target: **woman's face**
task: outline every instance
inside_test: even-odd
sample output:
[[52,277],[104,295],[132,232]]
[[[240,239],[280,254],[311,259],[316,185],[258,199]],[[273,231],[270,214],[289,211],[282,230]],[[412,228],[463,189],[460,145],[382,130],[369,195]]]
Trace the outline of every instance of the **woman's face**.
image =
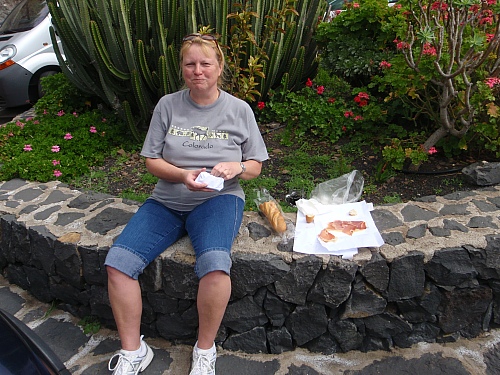
[[197,44],[192,44],[184,53],[182,64],[182,72],[185,83],[190,90],[197,92],[209,92],[213,90],[216,91],[218,79],[222,72],[222,68],[218,62],[216,53],[213,48],[204,48]]

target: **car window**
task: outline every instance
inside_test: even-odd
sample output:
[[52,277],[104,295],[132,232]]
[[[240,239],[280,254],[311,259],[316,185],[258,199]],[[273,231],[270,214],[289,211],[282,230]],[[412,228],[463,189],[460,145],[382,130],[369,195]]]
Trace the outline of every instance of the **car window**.
[[45,0],[24,0],[17,5],[5,19],[0,28],[0,34],[4,34],[20,32],[29,30],[33,28],[43,21],[43,20],[47,15],[49,11]]

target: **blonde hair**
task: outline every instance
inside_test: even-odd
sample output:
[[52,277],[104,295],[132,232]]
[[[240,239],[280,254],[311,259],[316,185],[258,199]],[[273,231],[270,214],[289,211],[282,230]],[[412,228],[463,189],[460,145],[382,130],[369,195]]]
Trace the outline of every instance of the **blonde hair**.
[[216,59],[220,67],[222,72],[218,79],[217,85],[220,89],[223,86],[226,67],[225,66],[225,57],[223,52],[216,39],[203,39],[201,35],[192,38],[184,41],[181,47],[179,55],[180,77],[182,83],[183,81],[182,71],[183,61],[184,55],[189,48],[194,44],[199,45],[207,57],[211,48],[216,54]]

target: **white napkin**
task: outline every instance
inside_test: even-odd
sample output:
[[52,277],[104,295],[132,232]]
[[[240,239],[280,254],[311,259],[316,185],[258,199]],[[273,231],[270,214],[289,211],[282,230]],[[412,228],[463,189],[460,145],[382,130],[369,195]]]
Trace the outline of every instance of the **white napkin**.
[[224,185],[224,180],[222,177],[218,177],[214,176],[207,172],[201,172],[198,176],[195,181],[201,183],[206,183],[208,188],[220,191],[221,190],[223,189]]

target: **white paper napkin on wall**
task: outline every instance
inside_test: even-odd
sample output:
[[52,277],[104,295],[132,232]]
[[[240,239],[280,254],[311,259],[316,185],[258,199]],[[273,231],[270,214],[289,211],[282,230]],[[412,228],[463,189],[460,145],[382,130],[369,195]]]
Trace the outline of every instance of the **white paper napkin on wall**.
[[[302,206],[297,213],[297,219],[296,224],[293,250],[300,253],[319,254],[342,255],[344,259],[351,259],[358,251],[358,247],[380,247],[385,243],[376,227],[370,212],[373,210],[373,204],[364,201],[339,205],[318,205],[313,202],[303,202]],[[329,222],[336,220],[364,220],[368,229],[356,233],[351,236],[341,233],[338,234],[336,242],[324,243],[318,239],[318,235],[322,228]],[[303,209],[309,214],[313,211],[316,215],[313,223],[307,223]],[[357,212],[354,217],[348,213],[353,210]]]

